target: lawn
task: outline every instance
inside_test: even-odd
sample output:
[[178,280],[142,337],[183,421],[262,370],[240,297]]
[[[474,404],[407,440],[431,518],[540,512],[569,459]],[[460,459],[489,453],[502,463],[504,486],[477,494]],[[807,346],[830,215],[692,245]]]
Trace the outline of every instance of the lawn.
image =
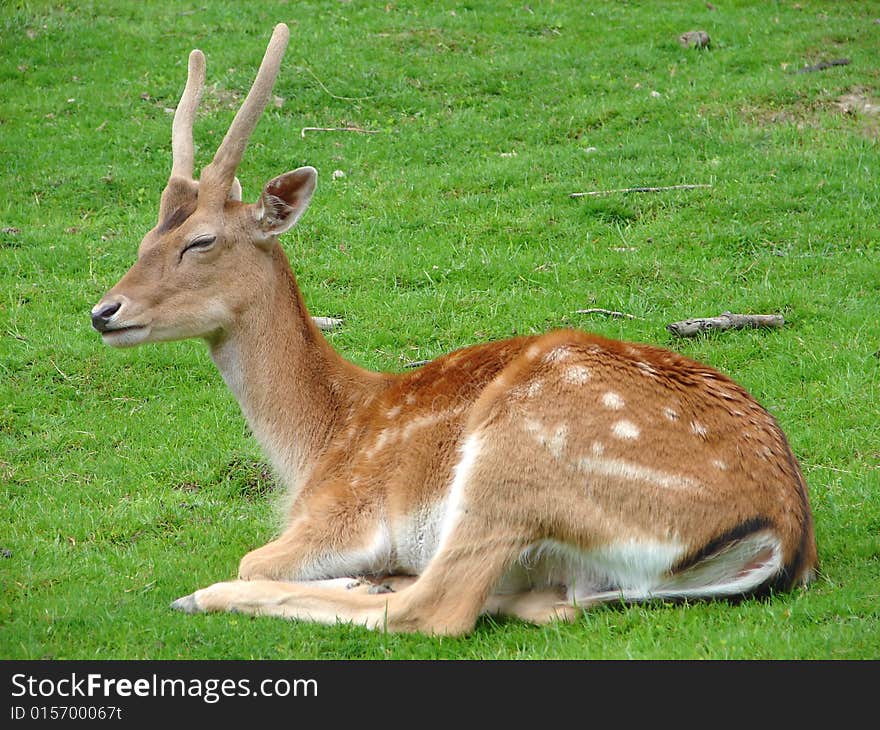
[[[0,144],[4,193],[0,211],[0,659],[346,658],[654,658],[880,658],[880,187],[880,2],[405,2],[12,2],[0,5]],[[247,201],[273,176],[307,163],[319,169],[319,189],[300,225],[282,239],[312,314],[341,317],[345,324],[328,335],[337,351],[365,368],[390,371],[468,344],[568,326],[672,348],[731,374],[773,413],[787,434],[811,489],[822,575],[808,590],[734,604],[611,606],[588,612],[576,624],[544,627],[483,618],[474,634],[458,639],[387,635],[345,625],[321,626],[232,615],[184,615],[169,610],[171,600],[234,575],[241,555],[269,540],[278,528],[278,490],[242,417],[200,341],[111,351],[90,328],[89,310],[132,263],[140,238],[153,226],[170,166],[171,115],[185,80],[187,53],[197,46],[207,55],[208,85],[195,129],[198,165],[208,161],[248,88],[274,23],[287,22],[293,35],[274,94],[239,170]],[[667,323],[724,311],[784,314],[785,327],[674,338]],[[711,187],[573,198],[573,192],[687,184]],[[709,33],[709,49],[684,48],[677,38],[690,29]],[[850,62],[798,74],[804,67],[841,59]],[[631,317],[577,313],[592,308],[620,311]],[[354,126],[360,131],[303,130]]]

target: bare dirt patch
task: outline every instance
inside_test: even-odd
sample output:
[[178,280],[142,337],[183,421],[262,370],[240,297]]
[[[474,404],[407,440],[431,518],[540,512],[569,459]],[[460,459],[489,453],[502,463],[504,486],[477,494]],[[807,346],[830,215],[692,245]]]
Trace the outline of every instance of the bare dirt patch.
[[763,128],[781,125],[792,125],[799,129],[807,129],[820,127],[823,118],[830,114],[841,114],[853,120],[857,129],[862,133],[872,138],[880,138],[880,98],[868,89],[854,87],[840,94],[830,94],[826,97],[817,99],[799,98],[787,103],[770,101],[763,105],[755,104],[744,105],[741,109],[741,113],[749,123]]

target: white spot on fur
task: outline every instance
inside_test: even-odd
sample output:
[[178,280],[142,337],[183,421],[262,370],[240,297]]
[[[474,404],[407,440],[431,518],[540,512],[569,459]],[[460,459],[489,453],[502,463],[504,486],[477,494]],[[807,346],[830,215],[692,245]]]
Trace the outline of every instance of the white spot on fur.
[[674,421],[678,420],[679,416],[677,412],[673,408],[669,407],[664,407],[663,412],[664,416],[670,421]]
[[624,419],[617,422],[612,426],[612,433],[617,437],[624,440],[635,440],[639,438],[640,434],[640,429],[632,422]]
[[390,419],[396,418],[400,413],[402,409],[402,405],[397,405],[390,409],[386,413],[386,417]]
[[548,363],[558,363],[571,358],[573,354],[571,348],[562,344],[548,352],[544,359]]
[[397,429],[383,429],[378,435],[373,444],[363,455],[368,459],[373,458],[377,453],[381,451],[390,440],[397,437]]
[[641,372],[647,376],[652,377],[657,377],[657,371],[654,367],[647,363],[642,361],[636,362],[636,366],[639,370]]
[[431,427],[442,421],[456,417],[461,411],[463,407],[458,407],[436,413],[429,413],[413,417],[405,421],[399,423],[398,427],[387,428],[381,430],[370,448],[364,452],[364,456],[369,459],[374,457],[382,450],[398,441],[406,441],[414,436],[417,431]]
[[563,380],[569,384],[578,385],[586,383],[590,379],[591,375],[590,370],[585,366],[579,365],[567,367],[563,373]]
[[714,459],[712,463],[715,468],[721,471],[726,471],[728,467],[724,461],[718,459]]
[[704,437],[708,434],[708,429],[702,424],[695,420],[691,422],[691,432],[700,437]]
[[605,451],[605,445],[598,441],[594,441],[591,446],[592,453],[596,456],[601,456]]
[[450,409],[444,411],[428,413],[420,416],[417,416],[404,423],[401,432],[401,439],[406,440],[410,438],[414,435],[415,431],[433,426],[443,421],[452,419],[460,415],[466,406],[459,405]]
[[522,422],[525,430],[534,436],[536,442],[550,451],[554,458],[559,459],[567,444],[568,428],[566,424],[561,424],[552,432],[541,423],[533,419],[527,418]]
[[620,410],[624,408],[625,402],[623,398],[617,393],[612,391],[607,391],[602,398],[602,402],[605,407],[611,410]]
[[531,381],[526,388],[526,397],[535,397],[539,395],[543,387],[543,381],[540,379],[536,379]]
[[560,458],[567,442],[568,430],[567,426],[564,423],[557,427],[557,428],[548,441],[547,446],[550,452],[556,459]]
[[536,359],[541,353],[541,349],[538,345],[532,344],[526,351],[525,355],[527,359],[532,360]]
[[673,489],[697,489],[702,487],[700,483],[686,476],[673,474],[622,459],[616,458],[583,457],[577,461],[577,468],[582,472],[627,481],[637,481],[652,484],[659,487]]

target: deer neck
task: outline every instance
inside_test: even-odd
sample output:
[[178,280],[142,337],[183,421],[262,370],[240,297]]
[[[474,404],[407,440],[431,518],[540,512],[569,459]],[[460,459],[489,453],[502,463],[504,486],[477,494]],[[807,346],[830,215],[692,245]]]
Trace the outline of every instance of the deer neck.
[[275,470],[295,497],[318,457],[359,406],[373,398],[381,386],[382,376],[361,369],[341,358],[330,346],[312,321],[287,260],[280,246],[276,246],[271,283],[246,310],[236,317],[234,324],[209,341],[211,355],[224,380],[237,399],[250,428]]

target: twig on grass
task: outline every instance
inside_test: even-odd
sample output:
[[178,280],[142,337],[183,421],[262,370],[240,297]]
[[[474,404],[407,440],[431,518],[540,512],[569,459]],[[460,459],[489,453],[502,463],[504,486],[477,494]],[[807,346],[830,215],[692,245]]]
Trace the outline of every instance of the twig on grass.
[[591,308],[576,310],[576,314],[600,314],[615,318],[642,319],[634,315],[618,311],[616,311],[600,308]]
[[350,97],[337,95],[331,92],[315,73],[307,66],[301,67],[311,76],[328,95],[337,100],[352,101],[359,101],[373,98],[372,96],[354,97]]
[[823,61],[816,64],[804,66],[793,71],[790,73],[798,74],[809,73],[823,70],[837,66],[844,66],[850,64],[852,60],[846,58]]
[[353,132],[367,134],[378,134],[379,130],[369,130],[352,126],[345,127],[303,127],[301,130],[301,138],[305,138],[307,132]]
[[764,328],[782,327],[784,323],[784,317],[778,314],[762,315],[733,314],[729,312],[725,312],[718,316],[707,318],[694,318],[668,324],[665,328],[673,334],[684,337],[694,336],[700,333],[713,329],[724,330],[731,329]]
[[674,190],[688,190],[702,188],[711,188],[712,184],[682,184],[678,185],[653,187],[635,187],[572,193],[568,196],[572,198],[602,196],[617,193],[633,193],[660,192]]

